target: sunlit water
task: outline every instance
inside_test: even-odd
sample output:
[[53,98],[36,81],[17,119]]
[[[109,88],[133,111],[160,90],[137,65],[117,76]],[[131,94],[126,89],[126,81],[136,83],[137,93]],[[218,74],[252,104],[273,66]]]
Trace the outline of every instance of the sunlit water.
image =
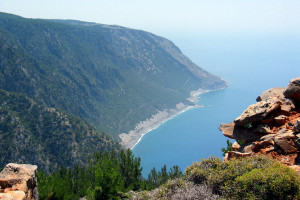
[[295,38],[278,36],[273,38],[259,37],[238,38],[234,37],[230,38],[218,38],[204,37],[189,40],[177,39],[172,39],[190,59],[205,69],[224,78],[230,82],[231,86],[224,90],[207,93],[200,96],[199,104],[206,105],[206,107],[192,109],[168,121],[154,130],[145,135],[142,139],[133,149],[134,154],[142,159],[143,174],[146,178],[152,168],[160,169],[165,164],[169,167],[177,164],[183,170],[195,161],[199,161],[202,158],[207,158],[212,155],[222,157],[221,148],[226,146],[226,139],[218,129],[221,122],[227,123],[233,120],[242,113],[247,106],[254,103],[257,96],[263,91],[273,87],[285,87],[290,79],[296,77],[300,77],[300,40]]

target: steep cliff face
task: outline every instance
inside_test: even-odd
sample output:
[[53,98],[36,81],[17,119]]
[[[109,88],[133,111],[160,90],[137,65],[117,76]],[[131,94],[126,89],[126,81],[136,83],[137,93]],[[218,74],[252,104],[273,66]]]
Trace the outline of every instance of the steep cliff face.
[[220,129],[226,137],[238,140],[233,145],[233,151],[229,151],[225,156],[225,160],[229,160],[236,157],[241,157],[250,156],[256,154],[264,154],[273,157],[283,163],[291,166],[295,169],[300,169],[300,86],[300,78],[296,78],[291,80],[286,88],[273,88],[262,93],[257,99],[257,103],[249,106],[241,115],[232,122],[228,124],[221,124]]
[[178,103],[185,102],[191,91],[199,89],[218,89],[227,85],[224,81],[200,68],[187,58],[171,41],[147,32],[122,27],[75,21],[27,19],[12,15],[0,13],[0,88],[8,91],[21,93],[41,102],[50,107],[58,108],[83,119],[100,130],[115,137],[121,133],[126,133],[134,128],[137,123],[146,119],[164,109],[175,108]]

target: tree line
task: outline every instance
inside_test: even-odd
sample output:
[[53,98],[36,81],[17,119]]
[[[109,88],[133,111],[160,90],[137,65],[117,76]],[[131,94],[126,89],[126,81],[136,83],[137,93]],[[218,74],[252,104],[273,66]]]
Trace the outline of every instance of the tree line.
[[126,192],[130,191],[149,190],[155,188],[164,183],[168,180],[182,176],[182,172],[178,166],[173,166],[168,172],[165,164],[159,171],[153,168],[148,176],[148,179],[143,178],[142,175],[141,159],[134,156],[131,150],[123,150],[118,153],[113,151],[109,152],[97,152],[90,160],[87,166],[76,166],[73,168],[69,168],[61,167],[57,172],[48,173],[41,171],[38,172],[39,199],[52,200],[61,199],[65,200],[72,199],[78,199],[81,197],[85,197],[89,200],[119,199],[122,197],[126,197]]

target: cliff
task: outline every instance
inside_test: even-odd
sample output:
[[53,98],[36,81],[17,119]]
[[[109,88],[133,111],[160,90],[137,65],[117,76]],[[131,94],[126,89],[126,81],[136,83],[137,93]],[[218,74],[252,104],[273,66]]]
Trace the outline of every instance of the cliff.
[[[148,32],[123,27],[70,20],[53,20],[31,19],[0,12],[0,151],[2,155],[0,159],[0,166],[11,162],[24,163],[35,163],[41,168],[49,171],[54,170],[59,166],[71,167],[77,164],[86,164],[89,157],[96,152],[114,149],[118,151],[119,147],[120,135],[127,137],[129,132],[139,126],[141,122],[165,111],[177,110],[178,105],[190,106],[195,104],[188,100],[191,91],[202,89],[206,90],[223,88],[227,85],[225,81],[199,67],[184,55],[176,45],[167,39]],[[129,145],[123,145],[130,148],[136,142],[129,137]]]
[[257,154],[263,154],[276,159],[283,163],[288,165],[300,172],[300,120],[300,77],[292,79],[286,88],[273,88],[264,92],[256,98],[257,103],[249,106],[243,113],[232,122],[227,124],[221,124],[220,129],[226,137],[237,140],[232,146],[233,150],[227,153],[224,159],[227,160],[231,160],[232,158],[250,156]]
[[0,88],[7,91],[21,93],[42,103],[48,107],[59,109],[82,119],[95,127],[99,130],[119,139],[118,135],[133,130],[138,123],[149,118],[160,111],[175,108],[178,103],[190,103],[185,99],[190,96],[190,92],[200,89],[218,89],[226,86],[226,82],[202,69],[185,56],[173,42],[148,32],[123,27],[70,20],[54,20],[28,19],[0,12]]
[[231,147],[234,150],[227,152],[223,162],[220,158],[212,157],[194,163],[185,169],[185,176],[181,179],[171,180],[157,188],[151,191],[133,192],[129,193],[130,199],[140,200],[145,199],[250,199],[300,199],[300,133],[300,78],[296,78],[291,80],[286,88],[273,88],[262,93],[257,99],[257,103],[248,107],[243,113],[232,122],[228,124],[221,124],[220,129],[225,136],[237,141]]

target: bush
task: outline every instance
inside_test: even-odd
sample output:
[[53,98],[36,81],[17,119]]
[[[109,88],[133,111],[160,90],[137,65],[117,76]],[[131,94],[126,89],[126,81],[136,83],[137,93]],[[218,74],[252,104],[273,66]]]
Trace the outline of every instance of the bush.
[[238,159],[226,162],[222,162],[220,158],[213,157],[205,159],[198,163],[195,163],[186,169],[186,177],[190,180],[196,183],[204,183],[210,186],[215,194],[220,194],[222,197],[232,199],[299,199],[300,189],[300,177],[295,171],[277,161],[261,156],[256,156],[254,157]]
[[230,197],[232,199],[241,199],[243,196],[243,199],[275,199],[279,200],[288,199],[300,199],[299,192],[299,188],[300,184],[299,177],[294,170],[290,169],[282,164],[274,163],[265,169],[255,169],[240,176],[236,178],[232,185],[226,185],[222,188],[226,197]]

